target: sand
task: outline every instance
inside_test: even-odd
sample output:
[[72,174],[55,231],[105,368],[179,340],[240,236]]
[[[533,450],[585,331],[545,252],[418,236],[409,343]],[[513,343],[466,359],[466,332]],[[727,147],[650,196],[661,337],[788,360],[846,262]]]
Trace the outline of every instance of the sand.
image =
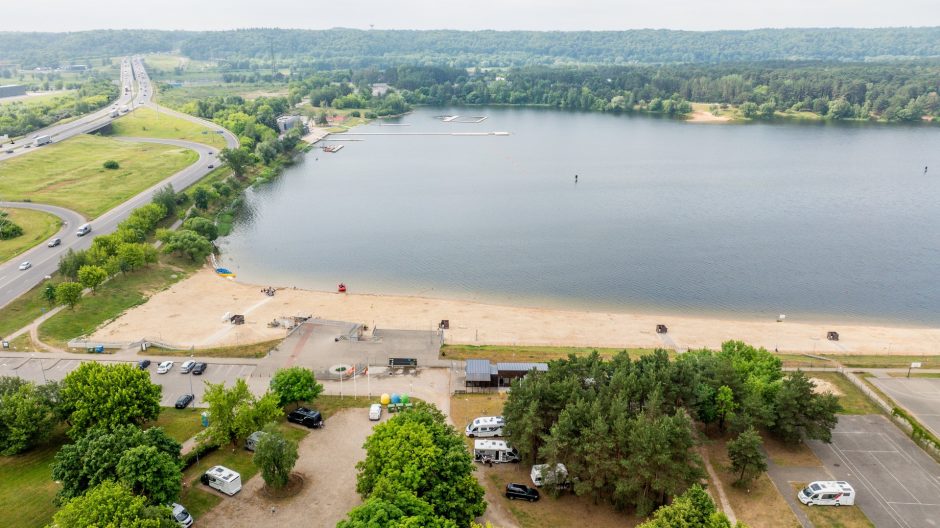
[[709,111],[705,110],[694,110],[686,120],[687,122],[698,123],[714,123],[727,122],[731,120],[731,118],[727,116],[716,116]]
[[[936,354],[940,349],[940,329],[793,321],[782,322],[649,314],[576,311],[491,305],[475,302],[402,296],[343,294],[292,289],[280,289],[273,298],[262,294],[261,287],[219,277],[207,268],[155,296],[94,333],[93,340],[130,342],[145,338],[182,346],[211,347],[237,345],[276,339],[286,335],[286,330],[266,326],[278,316],[309,315],[326,319],[360,322],[371,328],[433,330],[443,318],[450,320],[450,329],[445,336],[447,343],[476,344],[622,347],[717,348],[724,341],[735,339],[781,352],[880,354]],[[247,324],[236,326],[222,322],[224,314],[245,314]],[[826,331],[839,331],[842,340],[836,342],[826,340]],[[655,325],[666,324],[670,331],[664,336],[655,333]]]

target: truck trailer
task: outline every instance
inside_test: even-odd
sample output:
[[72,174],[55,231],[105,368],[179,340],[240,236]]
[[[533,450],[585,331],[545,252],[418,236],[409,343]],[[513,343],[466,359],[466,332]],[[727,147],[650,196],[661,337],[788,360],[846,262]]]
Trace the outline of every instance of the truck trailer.
[[52,143],[52,137],[48,135],[42,135],[36,137],[34,143],[36,147]]

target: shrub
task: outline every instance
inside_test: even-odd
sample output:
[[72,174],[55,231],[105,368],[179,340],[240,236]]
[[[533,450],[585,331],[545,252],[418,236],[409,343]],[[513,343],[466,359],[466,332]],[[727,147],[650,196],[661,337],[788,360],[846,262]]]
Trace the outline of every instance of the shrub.
[[115,170],[119,168],[119,164],[117,161],[113,160],[108,160],[103,163],[103,167],[106,169],[111,170]]

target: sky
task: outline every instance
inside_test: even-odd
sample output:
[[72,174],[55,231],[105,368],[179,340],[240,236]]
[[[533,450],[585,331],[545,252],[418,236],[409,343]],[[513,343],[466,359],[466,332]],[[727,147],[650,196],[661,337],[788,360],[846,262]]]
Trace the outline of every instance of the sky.
[[608,30],[659,28],[692,30],[745,29],[772,27],[847,27],[940,26],[940,2],[936,0],[505,0],[340,0],[333,2],[302,0],[162,0],[155,2],[116,0],[0,0],[0,31],[67,31],[129,28],[211,30],[256,27],[323,29],[337,27],[389,29]]

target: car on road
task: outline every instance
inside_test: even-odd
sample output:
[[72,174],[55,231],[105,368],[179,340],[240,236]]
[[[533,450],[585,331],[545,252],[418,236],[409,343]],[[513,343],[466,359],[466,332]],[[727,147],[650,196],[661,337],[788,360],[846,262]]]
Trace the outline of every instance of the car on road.
[[189,528],[194,522],[192,517],[188,511],[181,505],[177,503],[172,503],[171,507],[173,516],[177,523],[183,528]]
[[11,154],[14,153],[14,150],[12,149],[8,149],[5,151],[7,154]]
[[531,502],[538,501],[540,497],[538,490],[534,488],[531,488],[525,485],[516,483],[511,483],[506,486],[505,496],[512,501],[516,499],[527,500]]
[[288,414],[287,421],[303,425],[309,428],[321,428],[325,426],[325,421],[319,411],[314,410],[304,407],[300,407]]
[[203,362],[197,362],[193,368],[192,373],[194,375],[202,375],[205,371],[207,367],[207,364]]
[[54,238],[48,242],[47,247],[51,247],[50,248],[58,246],[61,244],[61,238]]
[[209,169],[213,169],[214,168],[214,164],[209,164],[208,167]]
[[157,370],[157,374],[164,374],[171,370],[174,364],[174,361],[164,361],[159,364]]
[[150,366],[151,362],[151,361],[147,359],[144,359],[137,362],[137,365],[140,370],[145,370]]
[[188,373],[192,370],[196,363],[194,360],[187,360],[187,361],[183,363],[180,367],[181,374],[182,373]]
[[19,265],[18,269],[21,270],[27,270],[31,268],[32,266],[30,261],[24,261]]
[[185,409],[194,399],[194,394],[185,394],[180,396],[176,402],[174,406],[178,409]]

